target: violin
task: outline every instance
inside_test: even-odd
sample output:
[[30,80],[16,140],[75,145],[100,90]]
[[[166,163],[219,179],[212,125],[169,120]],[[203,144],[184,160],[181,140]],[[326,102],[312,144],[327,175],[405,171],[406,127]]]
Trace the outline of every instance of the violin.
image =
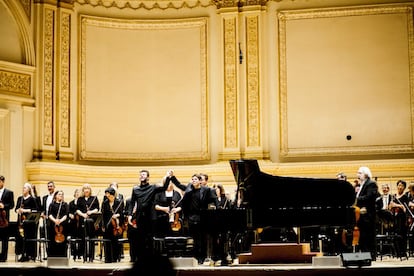
[[124,229],[119,225],[119,220],[117,218],[113,218],[112,217],[111,222],[113,229],[113,235],[116,236],[122,235]]
[[[18,217],[18,230],[21,237],[24,237],[24,229],[23,224],[26,219],[26,215],[23,213],[21,213]],[[24,207],[23,202],[20,207],[22,210]]]
[[176,232],[180,230],[182,225],[181,224],[179,214],[178,212],[174,214],[174,220],[175,221],[171,222],[171,230]]
[[[65,241],[65,237],[63,233],[63,226],[61,224],[57,225],[56,223],[55,228],[55,242],[57,243],[61,243]],[[59,207],[56,218],[59,218],[60,210],[61,210],[62,202],[60,202]]]
[[0,212],[0,228],[4,228],[8,226],[8,223],[7,216],[6,212],[4,208],[2,208]]
[[65,237],[63,233],[63,226],[61,225],[55,225],[55,242],[57,243],[61,243],[65,241]]

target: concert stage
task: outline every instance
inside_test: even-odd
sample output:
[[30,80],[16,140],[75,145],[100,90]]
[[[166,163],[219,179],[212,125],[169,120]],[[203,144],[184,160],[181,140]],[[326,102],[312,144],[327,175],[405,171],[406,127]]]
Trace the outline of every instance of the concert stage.
[[[359,275],[368,276],[389,275],[409,275],[413,275],[414,271],[414,258],[401,260],[396,258],[384,257],[382,261],[378,260],[374,262],[369,266],[364,266],[360,268],[347,268],[340,266],[313,266],[309,263],[299,264],[237,264],[237,262],[229,266],[211,266],[207,263],[200,265],[175,268],[177,276],[263,276],[280,275],[293,276],[333,275],[337,276],[346,275],[351,275],[355,276]],[[47,276],[51,275],[66,276],[87,276],[91,275],[96,276],[127,276],[133,267],[127,256],[118,263],[105,263],[101,260],[97,259],[90,263],[85,263],[81,260],[74,261],[70,259],[67,265],[61,266],[49,266],[47,261],[39,262],[41,261],[20,263],[10,259],[9,255],[9,261],[0,264],[0,274],[9,276],[20,275],[38,275]],[[132,273],[135,275],[148,275],[140,273]]]

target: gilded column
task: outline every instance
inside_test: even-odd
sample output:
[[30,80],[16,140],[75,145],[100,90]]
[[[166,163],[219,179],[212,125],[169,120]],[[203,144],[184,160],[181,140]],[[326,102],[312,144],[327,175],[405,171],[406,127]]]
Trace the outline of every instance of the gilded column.
[[33,158],[39,160],[56,160],[56,143],[55,130],[56,116],[55,73],[55,31],[56,9],[56,2],[53,6],[53,0],[43,4],[43,1],[37,0],[35,3],[35,10],[36,14],[35,19],[35,33],[37,60],[37,67],[38,73],[37,78],[37,92],[38,92],[36,105],[37,107],[37,121],[38,127],[36,128],[37,134]]
[[56,77],[57,113],[56,133],[57,137],[56,141],[57,145],[56,159],[61,160],[73,160],[73,155],[70,131],[70,103],[71,99],[70,94],[70,67],[71,33],[71,25],[73,4],[67,4],[61,3],[57,11],[57,34],[56,47],[57,51],[56,64]]
[[221,160],[232,159],[236,159],[242,157],[240,145],[240,130],[239,125],[240,119],[239,100],[239,78],[238,74],[239,70],[239,62],[238,58],[239,54],[238,37],[238,20],[237,3],[225,3],[234,7],[224,8],[220,10],[222,18],[222,30],[223,60],[224,74],[223,78],[224,82],[224,137],[223,150],[219,155]]
[[250,10],[242,12],[245,33],[243,39],[245,42],[245,84],[244,82],[246,96],[245,98],[246,118],[244,122],[246,124],[244,128],[246,137],[245,138],[246,143],[245,148],[245,158],[250,158],[261,159],[269,157],[263,150],[262,131],[261,98],[260,79],[261,75],[260,68],[260,42],[261,26],[260,22],[261,16],[261,5],[254,5]]

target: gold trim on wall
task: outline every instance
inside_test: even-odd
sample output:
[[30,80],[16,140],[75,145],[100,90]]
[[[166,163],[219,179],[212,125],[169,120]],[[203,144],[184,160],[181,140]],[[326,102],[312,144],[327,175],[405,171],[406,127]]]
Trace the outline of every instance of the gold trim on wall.
[[31,16],[31,0],[20,0],[20,2],[30,22]]
[[238,137],[239,111],[238,104],[239,99],[238,90],[238,72],[237,68],[238,64],[237,59],[238,54],[237,28],[237,15],[223,18],[224,53],[224,99],[225,101],[224,106],[225,110],[224,133],[224,147],[227,149],[234,149],[239,150],[239,141]]
[[49,146],[54,144],[54,84],[54,45],[55,47],[54,39],[55,11],[52,9],[45,8],[44,13],[45,13],[44,20],[44,34],[43,41],[44,39],[43,58],[44,63],[43,72],[43,144]]
[[[158,20],[139,20],[117,19],[81,15],[79,21],[81,33],[80,42],[80,59],[79,64],[80,68],[79,85],[80,90],[79,95],[79,159],[89,161],[122,161],[133,162],[202,161],[210,160],[209,138],[208,105],[207,57],[207,18],[172,19]],[[168,140],[167,134],[166,130],[157,130],[161,133],[152,133],[143,135],[149,137],[143,141],[135,141],[129,146],[135,150],[116,151],[94,150],[87,147],[92,141],[87,139],[87,119],[86,112],[91,103],[87,104],[87,74],[86,70],[87,66],[86,46],[88,41],[86,36],[88,27],[97,27],[108,30],[133,30],[152,32],[175,30],[198,32],[199,42],[199,49],[196,50],[200,60],[192,63],[199,64],[200,81],[194,89],[201,93],[194,98],[200,98],[200,102],[193,103],[200,107],[193,112],[199,112],[195,118],[200,117],[200,122],[193,126],[186,126],[198,132],[201,140],[193,141],[192,145],[180,145],[180,141],[175,141],[183,150],[178,150],[172,147],[165,151],[152,151],[148,149],[149,142],[151,141],[150,137],[164,137]],[[130,116],[144,120],[147,115],[141,113],[138,106],[130,111]],[[173,101],[166,99],[162,99],[165,104],[173,105]],[[169,118],[158,118],[158,120],[167,120],[173,121],[174,116]],[[139,91],[139,83],[135,83],[134,90]],[[145,105],[145,99],[141,99],[139,105]],[[185,112],[186,107],[182,107],[181,112]],[[185,102],[181,102],[180,105],[189,105]],[[143,133],[146,131],[144,125],[142,128]],[[136,100],[140,99],[138,94],[136,94]],[[191,90],[184,93],[193,93]],[[128,148],[127,144],[122,145]],[[122,134],[118,139],[122,139]],[[181,107],[177,106],[176,110]],[[149,80],[149,84],[153,83]]]
[[31,96],[31,75],[13,72],[8,71],[0,69],[0,91],[9,93],[20,96],[29,97]]
[[[287,80],[288,76],[287,51],[287,23],[290,21],[307,19],[306,20],[333,18],[341,18],[357,16],[375,16],[395,14],[400,14],[405,15],[407,22],[407,30],[409,67],[407,73],[409,76],[409,84],[411,124],[411,137],[414,137],[414,81],[412,68],[414,63],[413,30],[413,10],[411,6],[391,5],[378,5],[376,6],[368,6],[341,8],[334,8],[280,11],[278,14],[279,24],[279,60],[280,118],[280,138],[281,142],[280,146],[282,158],[291,158],[322,157],[326,156],[343,158],[345,156],[363,156],[365,157],[375,155],[410,154],[414,154],[414,144],[412,138],[409,144],[385,144],[361,146],[361,145],[348,146],[310,147],[301,147],[295,148],[290,146],[290,140],[288,127],[289,123],[288,112],[289,85]],[[295,80],[296,83],[301,82],[300,78]],[[353,85],[349,82],[350,90]]]
[[59,131],[59,146],[65,148],[71,147],[70,138],[70,67],[71,22],[71,14],[61,10],[59,15],[60,21],[59,36],[60,40],[59,42],[60,48],[59,65],[58,63],[59,68],[58,71],[60,72],[59,87],[58,107],[59,115],[59,123],[58,127]]
[[175,9],[177,10],[185,8],[191,8],[189,9],[198,8],[205,8],[214,4],[210,1],[202,1],[198,0],[194,1],[153,1],[131,0],[120,1],[112,0],[103,0],[99,1],[83,0],[76,0],[77,3],[81,5],[88,5],[93,7],[97,7],[99,6],[107,8],[127,9],[136,10],[143,9],[148,10],[152,10],[156,9],[160,10]]
[[247,100],[246,98],[247,106],[247,119],[247,148],[254,147],[260,147],[261,143],[260,130],[261,130],[260,107],[260,85],[259,42],[259,37],[260,33],[259,28],[259,15],[254,15],[250,16],[246,16],[245,23],[246,21],[246,71],[247,79],[246,84]]

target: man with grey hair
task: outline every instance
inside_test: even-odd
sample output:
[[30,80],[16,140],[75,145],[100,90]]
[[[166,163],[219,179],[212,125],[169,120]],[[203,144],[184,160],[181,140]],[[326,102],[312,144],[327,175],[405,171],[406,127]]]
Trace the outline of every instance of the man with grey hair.
[[358,246],[360,251],[365,252],[370,252],[373,261],[377,260],[376,259],[376,200],[379,195],[377,183],[372,179],[372,173],[368,167],[360,167],[357,173],[357,177],[361,185],[359,190],[356,196],[356,206],[359,207],[360,213],[360,219],[356,222],[360,232],[360,236]]

